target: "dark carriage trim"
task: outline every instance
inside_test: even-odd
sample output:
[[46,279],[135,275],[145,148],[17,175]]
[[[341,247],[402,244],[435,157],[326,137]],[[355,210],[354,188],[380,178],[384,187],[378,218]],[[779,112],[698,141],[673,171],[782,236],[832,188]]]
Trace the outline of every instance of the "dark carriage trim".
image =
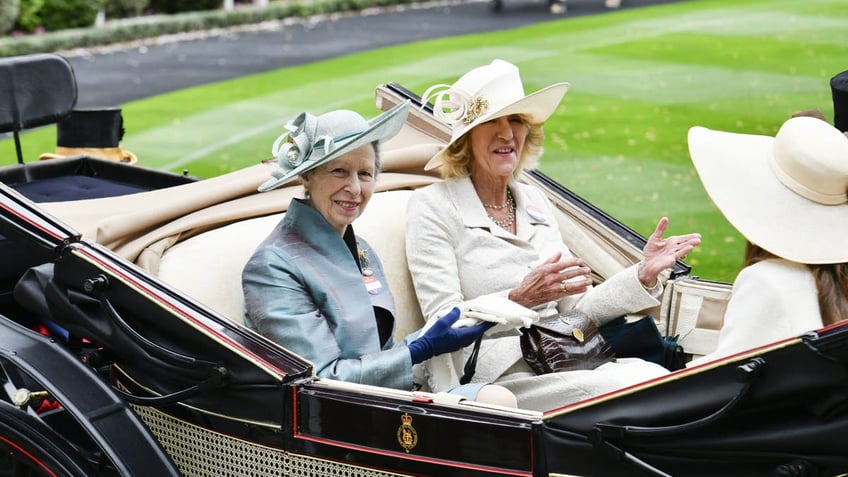
[[411,103],[411,106],[426,111],[431,117],[433,113],[433,106],[430,102],[422,106],[421,97],[405,87],[396,82],[390,82],[384,85],[385,88],[400,98],[401,101],[408,99]]
[[[320,447],[306,446],[313,453],[358,462],[364,465],[395,469],[415,473],[422,472],[420,465],[434,466],[427,475],[449,475],[453,472],[469,471],[489,475],[533,476],[532,461],[527,457],[532,456],[535,418],[492,414],[440,405],[431,399],[418,399],[413,395],[407,400],[353,393],[332,389],[322,389],[306,384],[298,390],[293,414],[295,439],[316,444]],[[416,439],[416,444],[406,449],[400,440],[401,428],[406,426],[405,420],[409,421],[410,428]],[[369,409],[368,415],[355,415],[355,409]],[[505,442],[512,443],[507,449],[500,445]]]
[[[29,200],[3,183],[0,183],[0,208],[8,212],[4,214],[9,220],[8,222],[0,222],[0,229],[5,235],[22,237],[22,242],[30,246],[34,241],[44,250],[53,251],[60,247],[79,240],[81,235],[53,217],[37,208],[33,208]],[[39,234],[33,233],[32,228],[38,230]]]
[[80,240],[80,234],[33,205],[27,198],[4,184],[0,183],[0,245],[0,261],[3,265],[0,269],[0,283],[14,284],[29,267],[54,260],[64,246]]
[[783,340],[732,355],[713,361],[682,369],[660,377],[588,399],[559,408],[544,412],[543,421],[550,421],[560,416],[581,411],[583,409],[614,400],[621,397],[666,384],[699,374],[707,370],[735,364],[755,358],[767,352],[777,350],[802,343],[802,336]]
[[270,376],[280,381],[285,381],[287,376],[292,376],[291,371],[286,371],[284,367],[301,368],[296,375],[309,372],[311,366],[305,367],[302,361],[281,348],[275,348],[254,336],[247,336],[247,332],[224,319],[214,319],[209,314],[210,310],[200,310],[198,305],[184,296],[180,295],[148,276],[140,276],[128,266],[124,266],[119,262],[111,259],[111,252],[97,245],[84,247],[76,245],[71,247],[75,254],[92,265],[111,274],[127,286],[138,291],[149,299],[173,314],[184,322],[204,335],[264,370]]
[[[640,469],[655,475],[791,475],[790,469],[800,466],[812,472],[804,475],[836,475],[848,471],[848,458],[844,452],[844,437],[848,431],[844,386],[848,369],[848,321],[674,373],[666,377],[570,406],[545,416],[541,428],[547,471],[609,475],[618,475]],[[563,456],[578,454],[585,456],[579,461],[569,461]]]
[[[143,404],[129,403],[136,410],[146,408],[156,409],[174,419],[178,419],[199,427],[203,427],[213,431],[230,435],[236,438],[248,440],[264,446],[281,446],[285,435],[290,435],[287,415],[280,421],[261,421],[208,410],[190,403],[181,402],[159,406],[150,406]],[[136,395],[159,396],[154,390],[140,383],[132,377],[119,365],[113,365],[115,378],[115,386],[126,392]],[[283,397],[292,393],[292,389],[286,385],[280,385],[277,389]],[[286,406],[281,401],[280,406]]]

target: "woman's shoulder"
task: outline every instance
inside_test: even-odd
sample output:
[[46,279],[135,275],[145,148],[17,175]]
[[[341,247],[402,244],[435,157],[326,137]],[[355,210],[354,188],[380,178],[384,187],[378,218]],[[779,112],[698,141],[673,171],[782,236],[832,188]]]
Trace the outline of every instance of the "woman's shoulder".
[[440,196],[446,194],[448,189],[447,182],[452,181],[449,179],[432,183],[423,187],[418,188],[414,190],[410,199],[409,200]]
[[787,275],[811,275],[811,271],[807,265],[780,258],[769,258],[771,259],[762,260],[746,267],[740,271],[739,276],[748,275],[772,275],[776,274]]
[[445,203],[448,199],[450,195],[450,190],[449,180],[436,182],[414,190],[410,196],[408,202],[408,207],[413,208],[433,208]]
[[538,187],[528,184],[516,181],[513,181],[511,185],[514,187],[517,193],[521,194],[530,200],[534,202],[543,202],[547,201],[547,197],[545,195]]
[[414,229],[429,224],[439,224],[441,228],[451,223],[450,227],[458,226],[462,219],[462,207],[467,206],[467,201],[462,199],[463,193],[457,188],[462,186],[454,182],[457,179],[448,179],[415,190],[407,202],[406,213],[407,227]]
[[803,264],[779,258],[773,258],[760,261],[744,268],[740,271],[735,281],[735,285],[740,285],[755,283],[769,289],[779,290],[786,287],[796,289],[803,284],[815,287],[814,277],[809,267]]
[[280,261],[286,261],[291,251],[289,244],[293,242],[291,239],[293,235],[278,226],[275,230],[259,243],[250,255],[249,262],[266,262],[271,260]]
[[511,184],[521,206],[527,208],[529,212],[535,209],[535,215],[542,213],[548,215],[552,214],[553,208],[552,203],[542,190],[535,186],[514,181]]

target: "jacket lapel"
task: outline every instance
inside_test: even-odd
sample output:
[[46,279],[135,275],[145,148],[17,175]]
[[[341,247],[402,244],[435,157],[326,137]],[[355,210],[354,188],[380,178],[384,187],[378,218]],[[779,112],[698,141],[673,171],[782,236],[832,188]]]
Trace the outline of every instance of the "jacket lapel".
[[538,227],[550,227],[556,225],[551,222],[552,219],[546,215],[547,207],[546,203],[539,203],[539,200],[546,200],[541,194],[529,194],[531,189],[527,186],[521,185],[514,181],[510,181],[509,186],[513,192],[516,203],[516,232],[519,239],[530,243],[539,229]]
[[488,216],[477,195],[470,178],[467,177],[445,182],[447,186],[450,197],[459,212],[462,219],[463,223],[466,228],[486,228],[495,236],[508,240],[514,240],[515,236],[499,227],[495,225]]

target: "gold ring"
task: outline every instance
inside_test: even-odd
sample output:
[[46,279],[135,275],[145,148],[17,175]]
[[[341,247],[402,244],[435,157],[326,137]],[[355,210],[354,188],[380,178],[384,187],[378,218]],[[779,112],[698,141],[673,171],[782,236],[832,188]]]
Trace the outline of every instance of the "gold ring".
[[560,288],[563,293],[567,293],[568,291],[568,285],[567,280],[563,280],[560,285]]

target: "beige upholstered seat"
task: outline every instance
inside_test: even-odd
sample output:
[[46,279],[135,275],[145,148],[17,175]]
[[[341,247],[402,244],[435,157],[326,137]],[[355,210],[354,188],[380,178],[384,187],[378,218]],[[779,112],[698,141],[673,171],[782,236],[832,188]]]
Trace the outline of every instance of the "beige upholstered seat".
[[[174,245],[163,254],[159,268],[158,277],[229,319],[243,324],[244,305],[241,284],[241,273],[244,265],[260,242],[269,234],[282,218],[283,213],[241,221],[197,235]],[[406,265],[404,232],[406,203],[411,193],[408,189],[375,193],[365,212],[354,224],[356,233],[370,243],[382,261],[389,281],[388,285],[394,297],[398,316],[396,337],[400,338],[424,325],[423,320],[412,286],[411,278]]]

